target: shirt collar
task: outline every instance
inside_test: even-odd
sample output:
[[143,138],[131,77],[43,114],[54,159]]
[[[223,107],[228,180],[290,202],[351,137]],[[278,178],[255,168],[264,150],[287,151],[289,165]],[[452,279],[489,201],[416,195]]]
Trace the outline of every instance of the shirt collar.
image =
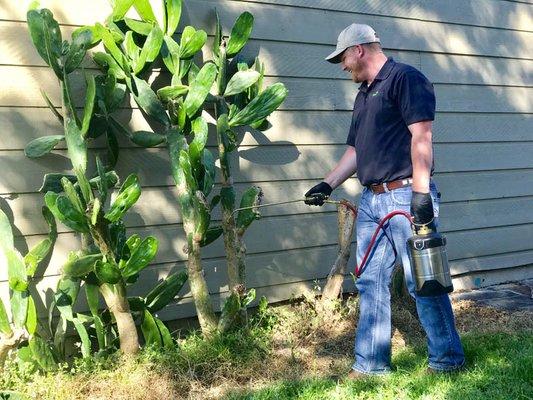
[[[390,74],[392,70],[396,64],[392,57],[388,57],[387,60],[378,73],[374,79],[373,83],[376,81],[380,81],[386,79]],[[367,81],[365,81],[360,85],[359,90],[365,93],[368,91],[369,87]]]

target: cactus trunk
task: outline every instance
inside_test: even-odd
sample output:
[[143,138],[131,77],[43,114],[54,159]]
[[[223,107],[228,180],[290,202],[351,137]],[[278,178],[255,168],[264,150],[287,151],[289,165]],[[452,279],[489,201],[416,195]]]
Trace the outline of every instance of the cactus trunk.
[[332,302],[338,298],[341,293],[342,285],[347,269],[347,265],[350,254],[350,247],[356,216],[352,209],[341,203],[338,208],[338,235],[339,247],[337,256],[328,276],[322,295],[322,305],[325,306],[331,305]]
[[198,317],[203,334],[208,336],[216,332],[218,322],[212,306],[207,285],[203,273],[201,262],[200,243],[191,239],[189,242],[189,250],[187,263],[189,280],[191,291],[193,296]]
[[[244,253],[238,249],[244,249],[244,245],[236,233],[236,224],[234,211],[235,207],[234,196],[235,191],[231,175],[227,148],[226,150],[225,142],[222,137],[224,133],[221,126],[217,126],[217,138],[221,171],[222,171],[222,185],[221,194],[226,193],[231,194],[226,201],[222,197],[222,224],[228,272],[229,287],[232,292],[237,292],[242,293],[245,285],[245,274]],[[217,118],[223,114],[227,113],[227,107],[223,98],[219,97],[216,104],[216,114]]]
[[[104,283],[100,286],[100,291],[110,311],[116,320],[121,350],[124,354],[134,354],[138,352],[139,348],[138,332],[130,310],[127,298],[125,285],[122,279],[118,283],[113,285]],[[102,254],[104,254],[109,262],[114,262],[115,256],[108,243],[102,219],[91,230],[92,237],[95,243],[99,248]]]
[[123,282],[119,282],[118,284],[112,285],[104,283],[100,286],[100,290],[110,311],[115,318],[117,325],[120,343],[120,349],[123,353],[128,355],[137,353],[139,349],[138,335],[135,323],[131,314],[128,302],[126,296],[126,289]]
[[0,372],[2,372],[8,355],[9,351],[17,348],[17,347],[21,341],[27,338],[23,330],[16,330],[15,332],[11,332],[11,334],[7,335],[0,334]]

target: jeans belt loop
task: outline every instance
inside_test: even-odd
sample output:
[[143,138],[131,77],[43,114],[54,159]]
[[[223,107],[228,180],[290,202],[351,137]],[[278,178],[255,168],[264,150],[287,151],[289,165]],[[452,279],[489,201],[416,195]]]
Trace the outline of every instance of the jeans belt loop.
[[383,188],[385,193],[388,193],[389,191],[388,186],[387,188],[387,184],[385,181],[383,184],[382,182],[382,186]]

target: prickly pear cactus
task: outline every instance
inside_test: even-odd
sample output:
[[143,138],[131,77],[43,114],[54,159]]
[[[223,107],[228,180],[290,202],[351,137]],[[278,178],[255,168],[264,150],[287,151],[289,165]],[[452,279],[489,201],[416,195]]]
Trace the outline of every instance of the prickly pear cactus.
[[[5,213],[0,210],[0,260],[2,265],[7,265],[9,288],[9,294],[10,318],[2,300],[0,298],[0,372],[3,367],[9,352],[20,348],[27,349],[21,351],[27,353],[31,361],[44,370],[55,369],[57,361],[53,355],[49,345],[38,333],[39,324],[35,302],[29,290],[32,279],[36,273],[39,266],[53,248],[57,235],[55,221],[48,208],[43,207],[42,213],[50,228],[48,236],[36,245],[23,258],[14,245],[13,234],[9,220]],[[30,346],[21,346],[24,341],[28,342]]]

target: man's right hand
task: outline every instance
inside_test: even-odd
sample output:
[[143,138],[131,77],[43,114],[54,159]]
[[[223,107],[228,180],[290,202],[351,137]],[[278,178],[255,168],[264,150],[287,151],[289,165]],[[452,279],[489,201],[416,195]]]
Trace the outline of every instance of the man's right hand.
[[329,184],[325,182],[320,182],[320,183],[311,188],[305,195],[305,204],[312,205],[321,206],[324,204],[324,200],[328,199],[331,194],[333,190]]

